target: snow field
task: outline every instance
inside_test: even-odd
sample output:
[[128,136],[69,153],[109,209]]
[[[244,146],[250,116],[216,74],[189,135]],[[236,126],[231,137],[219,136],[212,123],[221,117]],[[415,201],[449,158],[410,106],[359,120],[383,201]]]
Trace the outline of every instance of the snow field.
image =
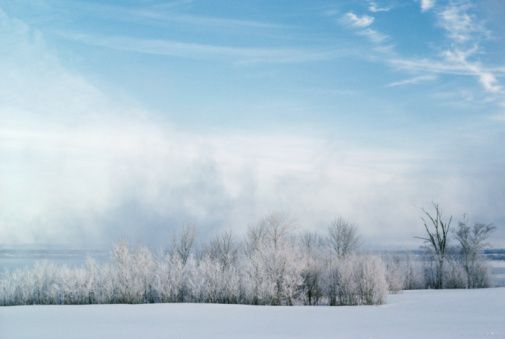
[[338,307],[316,306],[260,306],[205,304],[151,304],[129,305],[27,306],[0,307],[0,338],[11,339],[107,338],[112,339],[147,338],[151,339],[164,338],[341,338],[412,338],[505,338],[505,288],[492,288],[469,290],[429,290],[409,291],[389,296],[387,304],[379,306],[344,306]]

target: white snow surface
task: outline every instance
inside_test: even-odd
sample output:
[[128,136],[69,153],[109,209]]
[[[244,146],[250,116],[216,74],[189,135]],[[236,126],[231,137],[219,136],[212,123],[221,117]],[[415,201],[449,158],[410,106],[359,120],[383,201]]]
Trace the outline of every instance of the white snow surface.
[[0,338],[5,339],[35,338],[39,339],[100,338],[116,339],[143,338],[148,339],[167,338],[392,338],[505,338],[505,287],[474,290],[435,290],[409,291],[389,296],[387,304],[379,306],[328,307],[322,306],[287,306],[283,307],[205,304],[153,304],[131,305],[29,306],[0,307]]

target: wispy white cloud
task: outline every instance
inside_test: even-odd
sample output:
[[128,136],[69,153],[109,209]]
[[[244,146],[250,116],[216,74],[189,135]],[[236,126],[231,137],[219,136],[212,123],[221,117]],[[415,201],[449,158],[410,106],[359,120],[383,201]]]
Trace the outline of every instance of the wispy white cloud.
[[[415,75],[408,79],[390,83],[388,87],[411,85],[425,81],[431,81],[437,79],[437,74],[442,74],[466,76],[474,76],[485,93],[494,97],[493,101],[500,102],[505,94],[504,88],[500,82],[500,78],[505,76],[505,66],[491,65],[482,62],[479,57],[484,54],[482,47],[482,42],[490,38],[491,34],[475,13],[475,6],[472,2],[465,0],[457,0],[436,6],[436,0],[420,1],[422,12],[433,10],[436,16],[436,24],[444,30],[449,43],[446,48],[438,47],[442,51],[436,57],[415,58],[402,56],[396,49],[390,36],[383,33],[373,27],[374,20],[363,20],[352,12],[348,12],[343,21],[348,27],[354,28],[354,33],[366,37],[376,46],[371,50],[377,53],[369,58],[386,63],[398,70],[403,70]],[[357,24],[351,25],[353,21],[357,23],[362,21],[362,28]],[[369,6],[374,7],[376,3],[371,1]],[[372,12],[376,9],[372,8]]]
[[500,84],[499,77],[505,75],[505,68],[502,66],[491,66],[483,64],[478,58],[482,53],[481,42],[489,38],[490,34],[482,22],[477,19],[476,15],[472,11],[475,7],[471,2],[464,0],[451,2],[436,12],[439,25],[445,32],[450,44],[445,50],[441,52],[439,58],[428,58],[420,59],[397,57],[392,58],[386,61],[396,68],[411,71],[444,74],[475,76],[485,92],[494,95],[503,94],[503,86]]
[[452,46],[442,54],[447,62],[451,64],[458,65],[470,73],[476,76],[485,91],[494,94],[502,92],[502,88],[495,74],[491,70],[487,69],[474,57],[480,53],[479,43],[482,39],[486,39],[489,35],[488,31],[485,27],[476,17],[471,11],[474,5],[468,1],[451,2],[438,13],[439,23],[446,32],[447,36],[452,42]]
[[449,38],[456,43],[463,43],[475,39],[479,39],[488,35],[489,33],[485,28],[483,24],[477,20],[476,16],[470,12],[474,5],[470,2],[466,1],[462,1],[451,3],[438,12],[439,24],[446,32]]
[[474,53],[475,49],[464,51],[456,49],[452,50],[449,50],[444,53],[445,57],[448,62],[453,63],[459,65],[470,73],[476,76],[486,92],[493,93],[498,93],[502,92],[502,88],[497,79],[494,73],[483,68],[479,62],[472,62],[468,60],[469,56],[470,56]]
[[393,82],[387,85],[387,87],[397,87],[409,85],[415,85],[424,82],[432,81],[437,79],[438,78],[434,75],[421,75],[423,76],[418,76],[398,81]]
[[141,11],[136,14],[139,15],[143,15],[145,18],[149,18],[176,23],[183,23],[193,25],[212,27],[219,27],[233,29],[242,28],[265,29],[272,29],[287,28],[288,26],[283,24],[260,21],[241,19],[237,19],[214,17],[190,15],[186,14],[164,14],[152,11]]
[[493,74],[489,72],[481,71],[483,70],[477,68],[476,71],[477,76],[478,74],[479,80],[486,90],[487,91],[493,93],[501,93],[503,88],[502,87],[497,80],[494,74]]
[[424,12],[426,12],[433,8],[435,6],[436,0],[420,0],[421,11]]
[[185,7],[191,4],[191,1],[152,3],[142,3],[141,6],[126,6],[118,2],[117,3],[83,2],[78,1],[71,4],[71,9],[87,12],[94,16],[111,18],[115,20],[129,21],[138,23],[162,25],[185,25],[211,28],[234,29],[262,29],[267,30],[287,28],[287,25],[271,22],[255,20],[197,15],[185,13]]
[[347,12],[342,19],[343,23],[350,26],[354,28],[365,28],[371,25],[374,21],[374,17],[366,15],[359,16],[352,12]]
[[[395,68],[408,71],[426,72],[442,74],[461,75],[474,75],[475,73],[466,66],[458,62],[448,60],[444,57],[443,59],[419,58],[407,58],[399,56],[396,56],[385,61]],[[490,72],[499,76],[505,76],[505,67],[485,67],[481,65],[481,69],[486,72]]]
[[331,59],[340,56],[344,51],[335,48],[320,49],[298,48],[289,47],[283,48],[263,48],[241,47],[206,44],[162,39],[134,38],[123,36],[101,36],[59,31],[54,33],[62,37],[90,45],[131,52],[178,57],[193,59],[228,59],[240,63],[295,63],[312,62]]
[[362,30],[358,30],[356,34],[361,35],[366,37],[372,42],[376,44],[381,44],[389,40],[389,36],[371,28],[367,28]]
[[391,7],[384,6],[380,6],[376,1],[370,0],[369,3],[368,10],[373,13],[386,12],[390,11],[391,9]]
[[376,45],[376,47],[382,47],[390,50],[390,46],[385,46],[384,43],[389,40],[389,36],[378,31],[378,30],[371,28],[371,27],[374,22],[375,18],[371,16],[365,15],[359,16],[352,12],[347,12],[341,20],[344,25],[353,29],[357,35],[363,36]]

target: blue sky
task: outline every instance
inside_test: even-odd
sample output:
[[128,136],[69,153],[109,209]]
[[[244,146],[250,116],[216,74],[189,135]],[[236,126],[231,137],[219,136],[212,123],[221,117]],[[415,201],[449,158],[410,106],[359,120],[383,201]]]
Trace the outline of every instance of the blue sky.
[[435,200],[449,213],[498,225],[496,243],[503,243],[505,215],[505,152],[502,146],[505,140],[505,24],[500,13],[505,13],[505,4],[501,1],[275,1],[67,1],[45,0],[39,1],[0,1],[0,70],[4,76],[0,89],[0,243],[108,243],[125,237],[155,243],[182,223],[196,223],[206,234],[228,228],[239,232],[266,213],[279,210],[291,216],[302,229],[323,229],[331,218],[342,215],[359,223],[366,238],[377,243],[409,243],[420,229],[418,212]]

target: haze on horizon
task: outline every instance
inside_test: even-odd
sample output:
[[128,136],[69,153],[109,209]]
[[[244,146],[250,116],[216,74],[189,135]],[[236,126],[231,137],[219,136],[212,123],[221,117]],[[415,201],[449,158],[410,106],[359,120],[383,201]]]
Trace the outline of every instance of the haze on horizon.
[[171,232],[185,224],[194,224],[204,236],[228,229],[239,234],[269,212],[278,211],[291,217],[298,228],[323,232],[334,217],[341,216],[355,222],[366,240],[377,245],[407,245],[419,243],[412,237],[423,232],[419,211],[436,202],[457,221],[465,212],[471,220],[497,225],[492,244],[505,247],[505,20],[505,3],[499,0],[409,1],[266,1],[229,3],[225,1],[71,1],[55,0],[0,2],[0,244],[70,244],[74,246],[105,246],[123,239],[157,246],[169,240]]

